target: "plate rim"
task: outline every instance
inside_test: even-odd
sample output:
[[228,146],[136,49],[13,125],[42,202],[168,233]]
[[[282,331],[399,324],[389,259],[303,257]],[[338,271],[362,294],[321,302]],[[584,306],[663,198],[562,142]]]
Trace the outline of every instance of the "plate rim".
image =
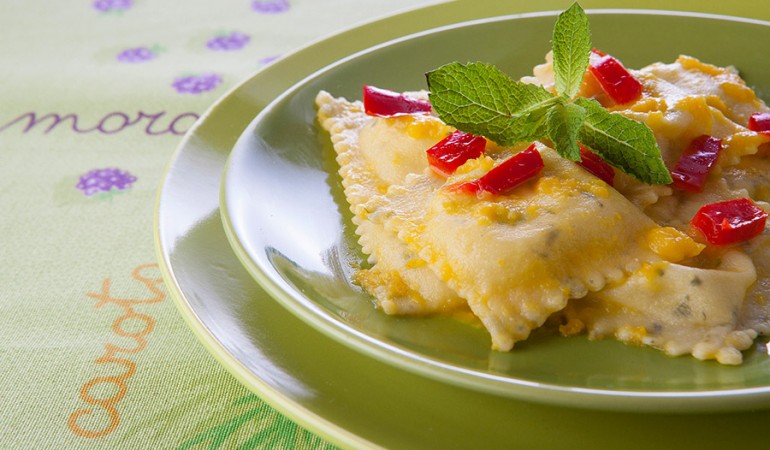
[[[428,16],[424,11],[449,10],[448,16],[463,19],[470,17],[484,17],[496,14],[500,6],[491,1],[480,0],[481,5],[474,3],[474,12],[469,8],[462,9],[450,3],[464,3],[458,0],[442,1],[405,9],[381,16],[326,35],[286,55],[276,62],[253,73],[227,91],[202,114],[200,118],[188,131],[172,152],[160,178],[153,216],[153,238],[156,256],[162,277],[176,308],[190,328],[196,338],[216,360],[250,390],[264,399],[269,405],[307,429],[340,445],[361,446],[376,448],[375,444],[361,439],[356,435],[328,420],[324,416],[310,411],[293,399],[271,387],[256,374],[244,369],[240,362],[225,349],[214,333],[200,323],[199,319],[186,300],[187,294],[177,281],[174,269],[167,258],[168,251],[164,237],[165,232],[159,228],[162,198],[169,187],[169,175],[177,160],[181,159],[186,148],[204,121],[217,109],[221,107],[232,94],[256,78],[269,76],[273,67],[280,67],[297,57],[306,56],[317,46],[328,53],[338,56],[336,49],[329,46],[329,41],[337,42],[348,33],[368,27],[384,19],[392,19],[404,14],[436,25],[435,15]],[[401,32],[390,33],[376,28],[370,40],[372,44],[395,36]],[[692,4],[679,0],[668,0],[665,7],[692,8]],[[322,65],[315,60],[299,64],[303,71],[318,69]],[[526,10],[530,5],[507,5],[505,12]],[[718,4],[707,3],[698,5],[698,9],[720,10]],[[419,30],[425,26],[412,23],[405,27],[410,30]],[[330,63],[332,56],[325,55],[319,59]],[[745,15],[754,15],[756,11],[749,12],[744,4]],[[770,18],[770,11],[764,11],[761,15]],[[592,0],[584,0],[585,4],[596,3]],[[621,2],[613,2],[614,7]]]
[[205,325],[189,302],[179,284],[170,260],[161,228],[161,210],[170,175],[185,150],[209,117],[227,106],[228,99],[258,78],[267,76],[278,67],[311,52],[316,48],[326,45],[331,41],[374,25],[406,15],[418,14],[444,6],[454,0],[430,0],[419,5],[403,8],[365,20],[326,34],[295,49],[268,65],[255,71],[228,89],[209,106],[185,133],[172,152],[163,170],[160,182],[156,191],[153,212],[153,244],[160,274],[177,310],[190,330],[210,355],[242,384],[255,393],[272,408],[323,439],[338,445],[366,449],[382,449],[382,447],[357,435],[322,416],[310,411],[296,401],[287,397],[250,371],[219,342],[213,332]]

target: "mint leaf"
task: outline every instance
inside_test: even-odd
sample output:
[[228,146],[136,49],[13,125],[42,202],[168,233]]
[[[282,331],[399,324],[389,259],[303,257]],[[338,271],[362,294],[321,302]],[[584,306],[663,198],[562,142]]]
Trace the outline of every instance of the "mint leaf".
[[585,109],[587,114],[578,136],[579,141],[588,147],[610,164],[644,182],[652,184],[667,184],[672,182],[672,178],[662,159],[660,150],[651,129],[643,123],[632,120],[619,114],[612,114],[593,99],[577,98],[574,103]]
[[554,27],[552,41],[554,75],[556,92],[569,99],[575,96],[579,90],[587,67],[592,46],[588,19],[582,8],[575,2],[571,7],[559,15]]
[[575,161],[580,161],[580,149],[577,140],[580,129],[583,124],[587,114],[585,109],[573,103],[556,103],[546,114],[547,134],[554,145],[554,149],[563,157]]
[[515,81],[494,66],[482,63],[469,63],[465,65],[455,62],[443,66],[426,74],[433,109],[443,121],[465,132],[484,136],[501,145],[513,145],[520,142],[531,141],[544,137],[546,132],[545,117],[548,110],[552,105],[558,102],[557,98],[540,86]]

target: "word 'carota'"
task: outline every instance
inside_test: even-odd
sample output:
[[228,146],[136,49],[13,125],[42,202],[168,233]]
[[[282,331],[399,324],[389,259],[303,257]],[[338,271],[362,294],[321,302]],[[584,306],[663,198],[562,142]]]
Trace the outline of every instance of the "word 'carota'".
[[147,337],[155,327],[156,320],[149,314],[136,312],[136,305],[145,305],[162,302],[166,297],[166,293],[161,289],[162,279],[156,276],[145,276],[144,271],[158,268],[156,264],[147,264],[136,267],[132,272],[131,277],[142,284],[150,294],[150,298],[116,298],[111,295],[111,279],[105,278],[100,293],[85,293],[89,297],[97,300],[95,307],[100,308],[106,305],[114,305],[123,313],[112,322],[112,332],[121,339],[132,344],[123,346],[110,343],[104,344],[104,353],[95,360],[96,364],[118,369],[119,373],[103,376],[96,376],[87,381],[81,388],[79,394],[81,399],[90,406],[75,411],[68,417],[68,426],[73,433],[79,436],[89,438],[97,438],[115,431],[121,421],[118,406],[128,392],[127,382],[136,373],[136,363],[126,356],[136,354],[147,348]]

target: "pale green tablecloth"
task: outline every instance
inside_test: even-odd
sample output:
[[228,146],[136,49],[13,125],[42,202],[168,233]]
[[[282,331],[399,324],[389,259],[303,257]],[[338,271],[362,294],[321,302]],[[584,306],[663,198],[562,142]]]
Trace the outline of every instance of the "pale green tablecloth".
[[180,138],[202,112],[233,85],[276,58],[312,40],[367,19],[425,2],[410,0],[61,0],[3,0],[0,4],[0,326],[0,448],[322,448],[328,445],[283,417],[243,387],[210,357],[181,320],[159,277],[153,244],[153,210],[163,171]]

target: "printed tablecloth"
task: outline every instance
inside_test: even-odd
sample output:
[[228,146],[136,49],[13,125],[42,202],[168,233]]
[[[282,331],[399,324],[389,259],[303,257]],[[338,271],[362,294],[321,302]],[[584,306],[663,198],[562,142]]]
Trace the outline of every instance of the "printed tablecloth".
[[67,1],[3,0],[0,9],[0,297],[0,448],[324,448],[330,445],[290,421],[245,389],[204,350],[177,312],[160,278],[153,245],[153,210],[165,166],[183,134],[214,101],[246,76],[305,43],[359,22],[425,2],[410,0],[71,0]]

